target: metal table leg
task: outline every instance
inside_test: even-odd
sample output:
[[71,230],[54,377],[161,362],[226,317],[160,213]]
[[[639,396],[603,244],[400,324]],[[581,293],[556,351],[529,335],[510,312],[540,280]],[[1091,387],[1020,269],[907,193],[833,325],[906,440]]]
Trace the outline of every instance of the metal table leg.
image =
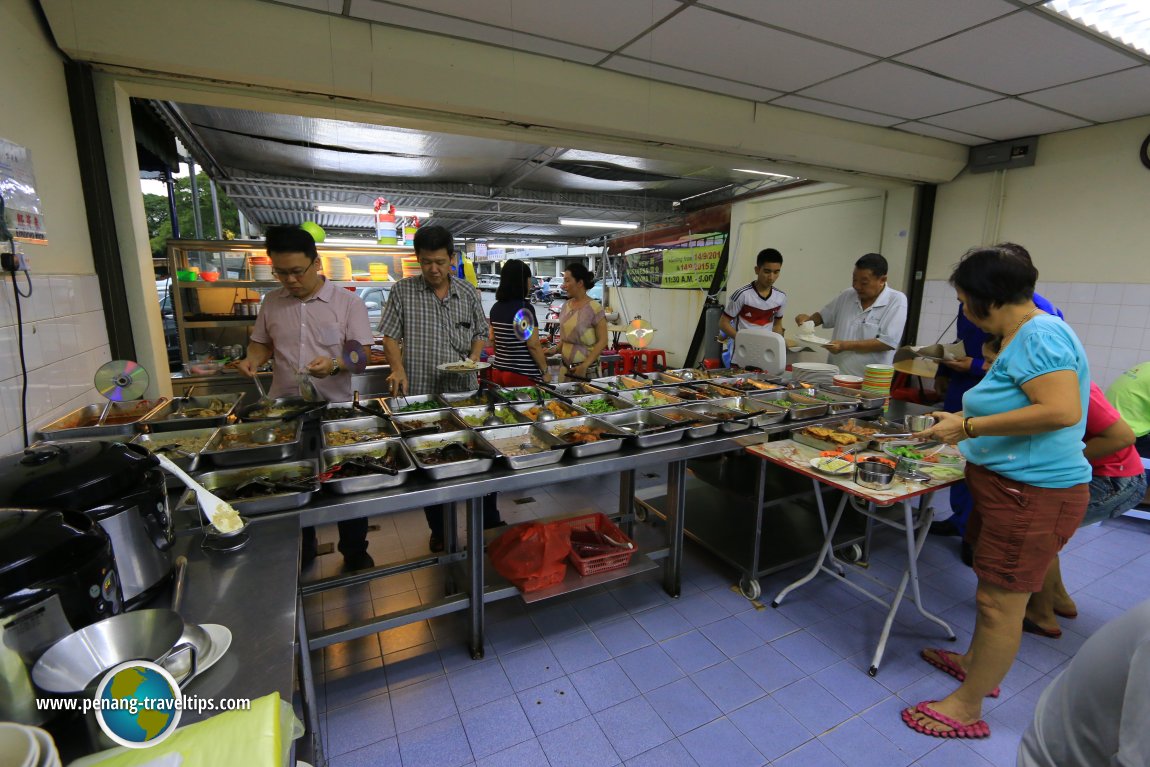
[[[835,533],[846,508],[849,496],[844,494],[838,505],[833,518],[829,525],[825,539],[812,569],[804,576],[779,592],[771,603],[772,607],[778,607],[787,594],[810,582],[824,568],[824,564],[828,559],[835,564],[836,568],[840,566],[831,553]],[[843,577],[840,570],[839,577]]]
[[744,597],[750,600],[757,600],[761,595],[761,587],[757,575],[759,571],[761,541],[766,490],[765,489],[767,466],[767,461],[759,461],[756,495],[754,536],[751,542],[752,550],[750,571],[742,576],[739,583],[740,591]]
[[483,497],[467,499],[467,513],[468,561],[470,568],[470,580],[471,584],[469,610],[470,626],[469,647],[472,658],[477,660],[484,657],[484,595],[485,591],[484,574],[485,557],[483,535]]
[[634,538],[634,521],[636,517],[634,513],[635,477],[634,469],[619,472],[619,492],[618,511],[623,521],[623,530],[630,538]]
[[681,592],[681,569],[684,544],[685,512],[685,479],[686,461],[676,461],[668,464],[668,489],[666,517],[667,516],[669,552],[665,562],[664,581],[664,589],[671,597],[678,598]]
[[324,754],[316,700],[314,675],[311,663],[309,642],[302,596],[297,594],[297,645],[300,659],[301,681],[301,701],[313,748],[313,760],[316,765],[326,765]]

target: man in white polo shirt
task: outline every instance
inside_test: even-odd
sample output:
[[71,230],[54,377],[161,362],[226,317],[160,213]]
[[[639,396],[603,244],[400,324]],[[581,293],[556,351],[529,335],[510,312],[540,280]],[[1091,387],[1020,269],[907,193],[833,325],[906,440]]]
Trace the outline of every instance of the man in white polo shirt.
[[907,311],[907,296],[887,285],[888,264],[884,257],[876,253],[869,253],[858,259],[854,267],[851,289],[847,289],[813,315],[799,314],[794,318],[799,326],[808,321],[834,329],[831,342],[827,346],[830,363],[839,366],[841,373],[863,376],[867,364],[891,363],[904,331]]

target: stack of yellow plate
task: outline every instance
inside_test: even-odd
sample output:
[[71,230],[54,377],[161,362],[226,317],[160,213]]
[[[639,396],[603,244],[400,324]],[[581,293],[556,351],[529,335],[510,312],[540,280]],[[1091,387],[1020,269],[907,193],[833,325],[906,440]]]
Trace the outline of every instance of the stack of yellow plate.
[[353,279],[350,258],[345,255],[332,254],[322,256],[322,266],[324,274],[328,279],[335,281],[349,281]]
[[375,262],[371,262],[369,265],[369,274],[372,281],[388,281],[390,278],[388,267],[386,264]]

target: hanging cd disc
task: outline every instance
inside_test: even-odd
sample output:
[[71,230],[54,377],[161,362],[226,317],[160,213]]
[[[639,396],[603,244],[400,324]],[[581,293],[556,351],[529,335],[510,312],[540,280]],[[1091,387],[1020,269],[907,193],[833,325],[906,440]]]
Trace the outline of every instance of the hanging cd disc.
[[526,341],[534,335],[536,328],[535,322],[531,312],[524,308],[517,311],[513,319],[513,330],[516,337],[522,341]]
[[96,390],[107,399],[115,402],[135,400],[141,398],[149,385],[150,377],[146,369],[133,360],[113,360],[104,364],[97,370],[93,380]]
[[652,342],[655,331],[650,322],[641,318],[635,318],[630,324],[629,328],[626,333],[627,340],[634,348],[643,349],[648,347]]
[[354,340],[348,340],[344,342],[342,349],[342,360],[343,366],[351,372],[356,373],[363,373],[366,369],[368,364],[369,356],[368,352],[362,344]]

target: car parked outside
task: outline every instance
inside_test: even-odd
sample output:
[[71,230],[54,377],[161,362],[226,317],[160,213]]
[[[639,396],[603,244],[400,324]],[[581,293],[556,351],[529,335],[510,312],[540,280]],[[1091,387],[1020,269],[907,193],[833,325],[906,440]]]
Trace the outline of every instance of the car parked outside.
[[563,287],[564,277],[561,275],[551,277],[548,283],[549,285],[552,297],[563,298],[567,298],[567,294]]
[[497,274],[485,274],[477,275],[477,287],[481,290],[497,290],[500,282],[500,276]]
[[388,298],[392,282],[386,282],[367,286],[356,286],[355,292],[364,302],[368,310],[369,322],[373,332],[378,329],[382,316],[382,309]]

